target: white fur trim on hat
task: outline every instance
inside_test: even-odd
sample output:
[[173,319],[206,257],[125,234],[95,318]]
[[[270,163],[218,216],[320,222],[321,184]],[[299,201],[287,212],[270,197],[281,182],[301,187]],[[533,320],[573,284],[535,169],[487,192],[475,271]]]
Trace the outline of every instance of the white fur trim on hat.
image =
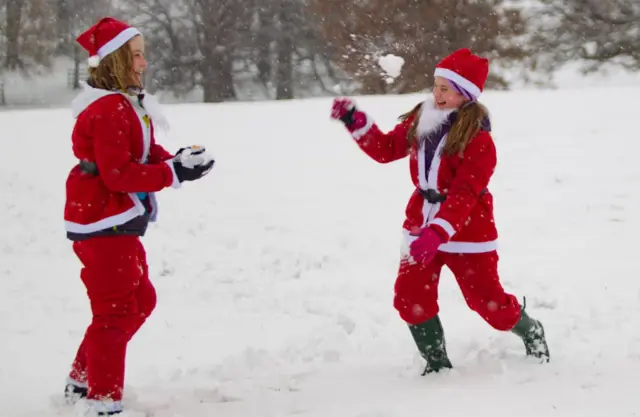
[[129,27],[121,32],[116,36],[98,49],[98,57],[103,58],[113,52],[119,48],[135,36],[140,34],[139,30],[134,27]]
[[481,91],[479,87],[459,74],[451,70],[441,67],[437,67],[435,70],[434,76],[439,76],[454,82],[463,88],[475,97],[477,98],[481,95]]

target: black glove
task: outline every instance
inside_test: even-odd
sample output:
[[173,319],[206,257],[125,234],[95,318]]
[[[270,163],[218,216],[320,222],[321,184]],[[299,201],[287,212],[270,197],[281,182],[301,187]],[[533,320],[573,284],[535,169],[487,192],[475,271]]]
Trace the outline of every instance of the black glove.
[[179,182],[181,183],[185,181],[193,181],[203,177],[210,172],[215,162],[212,158],[205,154],[205,147],[192,147],[180,148],[173,159],[173,166]]
[[196,166],[192,168],[185,167],[180,161],[173,161],[174,169],[179,182],[181,183],[185,181],[193,181],[198,179],[206,175],[212,168],[214,164],[215,160],[211,160],[205,164]]

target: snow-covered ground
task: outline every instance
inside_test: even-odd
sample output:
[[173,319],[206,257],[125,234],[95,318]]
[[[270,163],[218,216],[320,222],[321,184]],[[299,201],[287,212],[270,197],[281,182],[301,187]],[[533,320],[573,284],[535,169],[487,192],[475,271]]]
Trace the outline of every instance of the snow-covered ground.
[[[527,364],[519,338],[495,331],[467,308],[448,270],[441,281],[441,309],[454,371],[422,378],[422,365],[407,329],[391,306],[404,206],[411,191],[407,160],[381,166],[365,157],[340,125],[329,121],[330,98],[285,102],[165,106],[174,130],[158,139],[171,151],[190,143],[205,143],[218,162],[207,179],[160,193],[160,222],[152,226],[144,239],[159,300],[157,310],[129,346],[125,405],[164,417],[302,417],[545,416],[640,416],[637,378],[640,372],[640,274],[636,236],[640,226],[640,165],[637,161],[637,87],[610,87],[585,90],[531,91],[486,94],[484,100],[493,113],[494,133],[500,160],[492,183],[501,242],[501,276],[507,290],[527,299],[530,313],[545,324],[552,357],[551,364]],[[69,110],[31,110],[0,112],[0,221],[0,415],[10,417],[75,416],[74,409],[58,405],[68,368],[90,316],[77,262],[63,231],[62,214],[65,176],[74,162],[69,137],[72,121]],[[385,129],[392,128],[396,117],[421,99],[420,95],[397,97],[366,97],[357,100]]]

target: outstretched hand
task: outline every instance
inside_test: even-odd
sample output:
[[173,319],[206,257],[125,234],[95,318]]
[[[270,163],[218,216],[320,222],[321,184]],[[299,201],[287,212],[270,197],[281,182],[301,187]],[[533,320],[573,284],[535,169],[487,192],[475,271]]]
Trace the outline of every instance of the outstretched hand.
[[367,126],[368,119],[366,114],[358,109],[356,107],[352,99],[346,98],[335,98],[331,110],[331,118],[342,122],[351,133],[355,132]]
[[345,122],[345,118],[348,114],[353,112],[355,109],[355,105],[352,99],[341,97],[343,98],[336,98],[334,99],[331,111],[331,118],[337,120]]

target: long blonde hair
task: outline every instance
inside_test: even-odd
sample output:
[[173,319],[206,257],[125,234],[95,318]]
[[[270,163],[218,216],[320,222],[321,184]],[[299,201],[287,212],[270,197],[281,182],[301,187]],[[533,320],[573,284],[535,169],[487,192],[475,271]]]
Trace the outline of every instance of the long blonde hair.
[[[474,101],[463,105],[458,111],[457,116],[447,135],[443,150],[443,154],[447,156],[451,156],[455,154],[461,154],[470,140],[479,132],[482,127],[484,119],[489,117],[488,109],[481,103]],[[398,120],[405,121],[413,117],[413,120],[407,134],[407,140],[409,147],[415,145],[419,139],[417,136],[417,129],[422,103],[419,103],[410,111],[401,115]]]
[[128,41],[115,51],[102,58],[97,67],[89,67],[89,84],[95,88],[110,90],[115,90],[126,91],[129,87],[134,86],[136,82],[133,76],[133,58]]

